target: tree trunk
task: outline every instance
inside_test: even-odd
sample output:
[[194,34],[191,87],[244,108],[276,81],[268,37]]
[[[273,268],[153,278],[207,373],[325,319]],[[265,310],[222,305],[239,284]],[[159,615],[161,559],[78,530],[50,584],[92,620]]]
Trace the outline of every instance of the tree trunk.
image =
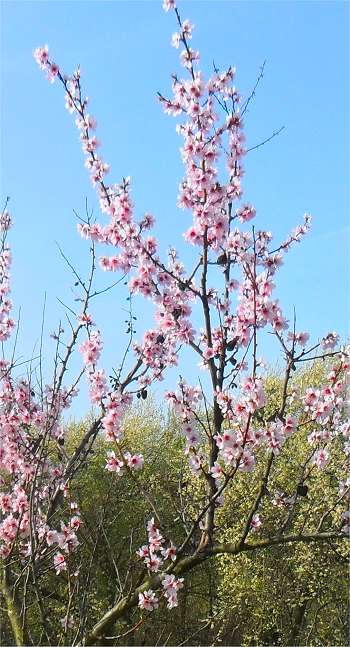
[[15,643],[17,647],[24,647],[27,642],[24,628],[22,626],[20,609],[17,597],[10,583],[9,575],[5,567],[2,581],[1,582],[1,591],[4,597],[6,603],[7,613],[12,631],[15,639]]

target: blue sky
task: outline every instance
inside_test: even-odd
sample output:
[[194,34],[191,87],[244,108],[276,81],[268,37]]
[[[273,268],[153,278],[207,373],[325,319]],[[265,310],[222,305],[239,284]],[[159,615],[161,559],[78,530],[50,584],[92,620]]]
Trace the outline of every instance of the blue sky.
[[[96,116],[103,158],[110,163],[113,181],[131,175],[136,215],[151,211],[157,219],[157,231],[163,251],[170,244],[178,246],[185,259],[190,259],[193,250],[186,247],[181,238],[190,221],[176,206],[177,188],[183,174],[174,119],[163,114],[155,97],[158,89],[166,94],[170,87],[170,73],[179,70],[178,52],[169,46],[171,35],[176,29],[173,15],[164,13],[159,2],[62,2],[2,2],[1,75],[1,200],[9,194],[15,226],[10,237],[15,260],[13,270],[15,311],[21,305],[21,327],[17,354],[28,360],[39,337],[44,297],[47,293],[45,354],[47,363],[53,346],[48,336],[64,313],[56,298],[72,304],[72,279],[57,250],[56,240],[81,272],[86,268],[87,244],[77,236],[73,209],[83,214],[86,196],[96,211],[97,204],[86,173],[73,119],[66,111],[60,85],[49,85],[31,57],[35,46],[47,43],[54,59],[67,74],[80,62],[85,90],[91,100],[90,111]],[[237,69],[236,85],[246,95],[256,80],[261,64],[266,60],[265,76],[245,121],[248,146],[254,146],[284,124],[285,130],[269,144],[249,154],[245,162],[244,195],[257,209],[256,227],[270,229],[280,242],[308,211],[314,216],[312,234],[290,253],[278,279],[278,295],[289,318],[296,307],[299,330],[310,330],[315,337],[336,329],[345,338],[348,332],[349,310],[348,287],[349,280],[348,125],[348,2],[223,2],[181,2],[181,14],[195,24],[194,45],[200,50],[204,71],[209,71],[213,60],[220,68],[233,64]],[[104,332],[108,353],[104,354],[107,367],[118,364],[125,341],[124,324],[127,293],[121,285],[102,299],[93,313]],[[135,300],[135,313],[142,319],[137,324],[138,335],[151,323],[151,309],[141,301]],[[197,359],[188,357],[181,370],[195,380]],[[272,363],[276,362],[276,351],[269,342],[260,352]],[[116,277],[99,273],[97,282],[100,288]],[[75,411],[80,414],[87,405],[83,397]]]

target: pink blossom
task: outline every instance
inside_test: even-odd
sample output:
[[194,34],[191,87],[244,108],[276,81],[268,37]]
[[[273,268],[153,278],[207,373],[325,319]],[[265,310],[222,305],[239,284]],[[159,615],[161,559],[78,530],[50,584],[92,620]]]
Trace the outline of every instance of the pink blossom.
[[251,522],[251,527],[252,531],[258,531],[262,525],[262,522],[258,514],[255,514],[252,519]]
[[176,559],[177,550],[174,544],[171,543],[169,547],[167,548],[163,548],[161,551],[162,554],[165,560],[168,559],[172,559],[170,560],[175,561]]
[[79,529],[80,526],[82,522],[80,516],[76,515],[74,515],[70,520],[70,526],[76,530]]
[[149,544],[151,551],[158,551],[161,547],[164,542],[164,540],[158,529],[153,533],[149,533]]
[[308,341],[310,336],[309,333],[305,332],[293,333],[289,332],[288,335],[288,339],[292,341],[296,344],[298,344],[303,347],[305,347]]
[[44,70],[48,62],[49,56],[49,52],[48,47],[46,44],[45,46],[36,48],[33,55],[35,59],[39,66]]
[[181,41],[181,34],[178,32],[177,32],[172,35],[171,43],[173,47],[178,48]]
[[107,470],[112,472],[116,472],[119,475],[123,474],[122,473],[122,469],[124,465],[123,461],[119,460],[116,456],[114,451],[108,451],[107,454],[107,462],[105,468]]
[[214,357],[215,356],[215,352],[213,348],[209,347],[205,347],[202,352],[205,359],[208,360]]
[[48,67],[48,79],[52,84],[59,73],[59,69],[57,65],[55,63],[51,63]]
[[147,545],[143,545],[136,551],[140,558],[144,559],[149,557],[149,546]]
[[164,0],[163,3],[163,8],[166,12],[170,10],[171,9],[175,9],[176,7],[175,0]]
[[245,204],[236,211],[236,216],[238,217],[239,221],[243,223],[248,221],[254,218],[256,214],[255,208],[248,204]]
[[102,347],[102,344],[99,331],[92,331],[89,337],[78,349],[83,355],[84,362],[87,366],[94,365],[98,359],[99,359]]
[[158,600],[154,592],[150,588],[149,590],[142,592],[144,593],[139,593],[139,599],[138,606],[142,609],[146,610],[147,611],[152,611],[158,607]]
[[297,426],[296,420],[292,415],[291,417],[290,415],[286,417],[283,432],[284,430],[284,434],[288,436],[292,434],[296,430]]
[[321,344],[323,349],[326,350],[331,350],[338,344],[339,338],[338,334],[334,332],[330,332],[323,338]]
[[223,475],[223,471],[221,466],[216,461],[213,467],[211,467],[210,471],[214,479],[218,479]]
[[79,323],[80,323],[83,325],[92,325],[93,323],[93,321],[91,315],[88,313],[85,312],[83,313],[77,317]]
[[255,458],[248,450],[244,450],[243,454],[239,462],[239,470],[243,472],[250,472],[253,470],[255,463]]
[[48,530],[46,534],[46,541],[49,547],[55,543],[58,543],[58,539],[59,539],[57,531],[49,530]]
[[159,557],[152,553],[150,553],[149,556],[145,557],[144,561],[148,569],[152,572],[158,572],[160,567],[162,563],[162,561]]
[[54,559],[54,565],[56,572],[58,576],[62,571],[67,570],[67,565],[65,559],[65,557],[59,552],[55,554]]
[[144,459],[142,455],[140,454],[131,455],[128,451],[124,455],[126,459],[128,467],[129,467],[134,470],[138,470],[142,469],[144,463]]
[[167,575],[163,578],[162,585],[164,589],[164,596],[168,601],[167,605],[168,609],[172,609],[178,605],[177,594],[178,590],[183,587],[183,578],[176,578],[173,574]]
[[12,505],[11,497],[7,494],[1,494],[0,497],[0,506],[2,510],[3,513],[6,513],[11,511]]
[[313,464],[314,464],[321,469],[326,465],[329,459],[329,453],[326,449],[322,449],[317,451],[314,455],[312,460]]
[[190,468],[194,474],[198,476],[200,474],[201,466],[201,460],[199,456],[195,455],[193,456],[191,456],[189,460],[189,464]]

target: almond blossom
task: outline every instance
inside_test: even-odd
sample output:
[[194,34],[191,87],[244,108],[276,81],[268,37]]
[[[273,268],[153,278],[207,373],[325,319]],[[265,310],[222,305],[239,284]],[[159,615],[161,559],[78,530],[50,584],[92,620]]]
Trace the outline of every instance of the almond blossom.
[[63,553],[57,553],[55,554],[54,559],[54,566],[56,570],[56,574],[58,575],[63,571],[67,570],[67,566],[65,558],[62,554]]
[[139,602],[138,604],[141,609],[148,611],[152,611],[157,608],[159,603],[157,598],[154,592],[151,589],[139,594]]
[[256,532],[256,531],[260,530],[261,526],[262,526],[262,522],[258,514],[255,514],[252,519],[251,522],[251,527],[252,531]]

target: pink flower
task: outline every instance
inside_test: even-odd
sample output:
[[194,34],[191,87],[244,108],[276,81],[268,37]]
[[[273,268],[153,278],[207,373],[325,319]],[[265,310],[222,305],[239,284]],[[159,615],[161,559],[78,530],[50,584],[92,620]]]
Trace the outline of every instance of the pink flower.
[[239,463],[239,467],[240,471],[245,472],[250,472],[253,470],[255,463],[255,457],[247,450],[245,450],[241,458]]
[[48,71],[48,79],[52,84],[59,73],[59,69],[57,65],[55,63],[51,63],[49,66]]
[[326,465],[329,459],[329,452],[325,449],[321,449],[316,452],[313,457],[312,462],[314,464],[321,469]]
[[167,604],[167,608],[170,610],[173,608],[178,606],[178,601],[176,592],[173,591],[165,594],[164,593],[165,596],[168,600]]
[[181,33],[177,32],[175,32],[172,36],[171,42],[172,46],[176,48],[177,50],[179,47],[179,45],[181,41]]
[[96,136],[92,136],[94,137],[87,139],[83,139],[82,147],[84,152],[87,153],[91,153],[95,151],[100,145],[100,143]]
[[207,361],[215,356],[215,352],[213,348],[209,347],[205,347],[203,350],[203,356]]
[[49,530],[46,534],[46,541],[49,547],[55,543],[58,543],[58,535],[57,531]]
[[71,528],[78,529],[81,525],[81,520],[80,516],[76,515],[75,515],[71,518],[70,523]]
[[48,47],[46,44],[44,47],[40,47],[36,48],[33,55],[36,61],[41,68],[41,69],[45,69],[47,65],[49,57],[49,52]]
[[211,467],[210,471],[214,479],[219,479],[223,474],[223,472],[222,468],[219,463],[215,462],[214,466],[212,467]]
[[149,556],[149,549],[148,545],[143,545],[136,551],[140,558],[143,559],[148,558]]
[[59,552],[55,554],[54,559],[54,566],[56,570],[56,574],[59,575],[62,571],[67,570],[67,565],[65,559],[65,557]]
[[297,426],[295,418],[292,416],[287,416],[285,421],[284,428],[284,433],[288,436],[292,434],[296,430]]
[[152,611],[158,607],[158,600],[156,597],[155,592],[150,589],[143,593],[139,593],[139,599],[138,606],[142,609],[146,610],[147,611]]
[[162,556],[163,554],[164,559],[170,559],[173,561],[177,560],[176,559],[177,550],[175,546],[171,543],[170,547],[161,550]]
[[92,325],[93,323],[93,321],[91,315],[87,313],[83,313],[80,315],[78,315],[77,319],[80,324],[85,325]]
[[311,408],[316,404],[318,400],[320,395],[320,391],[311,388],[307,388],[305,392],[305,398],[304,398],[306,406],[307,409]]
[[149,542],[150,550],[154,552],[160,549],[162,544],[164,543],[164,540],[162,536],[159,531],[158,529],[155,533],[150,533],[149,536]]
[[174,575],[166,575],[162,581],[162,585],[164,589],[164,596],[168,601],[167,606],[168,610],[178,606],[177,594],[178,590],[183,587],[183,578],[176,579]]
[[228,283],[228,288],[230,291],[237,290],[239,287],[239,281],[238,281],[235,279],[230,279],[230,281]]
[[189,464],[190,468],[195,475],[199,476],[201,467],[201,462],[200,457],[199,457],[196,455],[192,456],[191,456],[189,460]]
[[[185,19],[182,24],[182,32],[187,39],[188,39],[192,38],[193,24],[192,25],[188,19]],[[203,84],[202,85],[204,88]]]
[[108,457],[105,469],[112,472],[115,472],[120,475],[122,474],[122,469],[124,465],[123,461],[119,460],[116,456],[114,451],[108,451],[107,454]]
[[0,547],[0,557],[4,559],[6,559],[9,555],[11,551],[11,547],[10,546],[2,545]]
[[251,522],[251,527],[252,531],[258,531],[262,525],[262,523],[258,514],[255,514],[252,519]]
[[12,506],[11,503],[11,498],[9,495],[5,494],[1,494],[0,497],[0,506],[2,510],[3,514],[4,513],[10,512]]
[[147,523],[147,530],[149,534],[151,536],[158,533],[158,528],[155,522],[154,517],[152,517]]
[[158,572],[160,567],[162,563],[162,561],[159,557],[152,553],[144,559],[145,563],[148,569],[152,572]]
[[183,584],[184,580],[183,578],[177,578],[172,574],[170,575],[166,575],[163,579],[162,584],[163,588],[167,591],[173,590],[176,591],[182,588],[183,588]]
[[299,344],[300,346],[305,347],[309,339],[309,333],[305,332],[295,333],[288,332],[288,339],[292,341],[294,341],[295,344]]
[[84,364],[88,367],[93,366],[97,361],[99,359],[102,348],[102,343],[99,331],[92,331],[89,337],[86,341],[82,343],[78,349],[83,355]]
[[244,223],[254,218],[256,214],[256,210],[251,206],[253,205],[245,204],[236,211],[236,215],[241,223]]
[[163,9],[167,12],[171,9],[175,9],[176,7],[175,0],[164,0],[163,5]]
[[128,467],[135,470],[139,470],[142,469],[144,463],[144,459],[142,455],[140,454],[131,455],[128,451],[124,455],[126,459]]
[[330,332],[323,338],[321,344],[323,349],[326,350],[332,350],[337,344],[339,340],[339,337],[336,332]]

